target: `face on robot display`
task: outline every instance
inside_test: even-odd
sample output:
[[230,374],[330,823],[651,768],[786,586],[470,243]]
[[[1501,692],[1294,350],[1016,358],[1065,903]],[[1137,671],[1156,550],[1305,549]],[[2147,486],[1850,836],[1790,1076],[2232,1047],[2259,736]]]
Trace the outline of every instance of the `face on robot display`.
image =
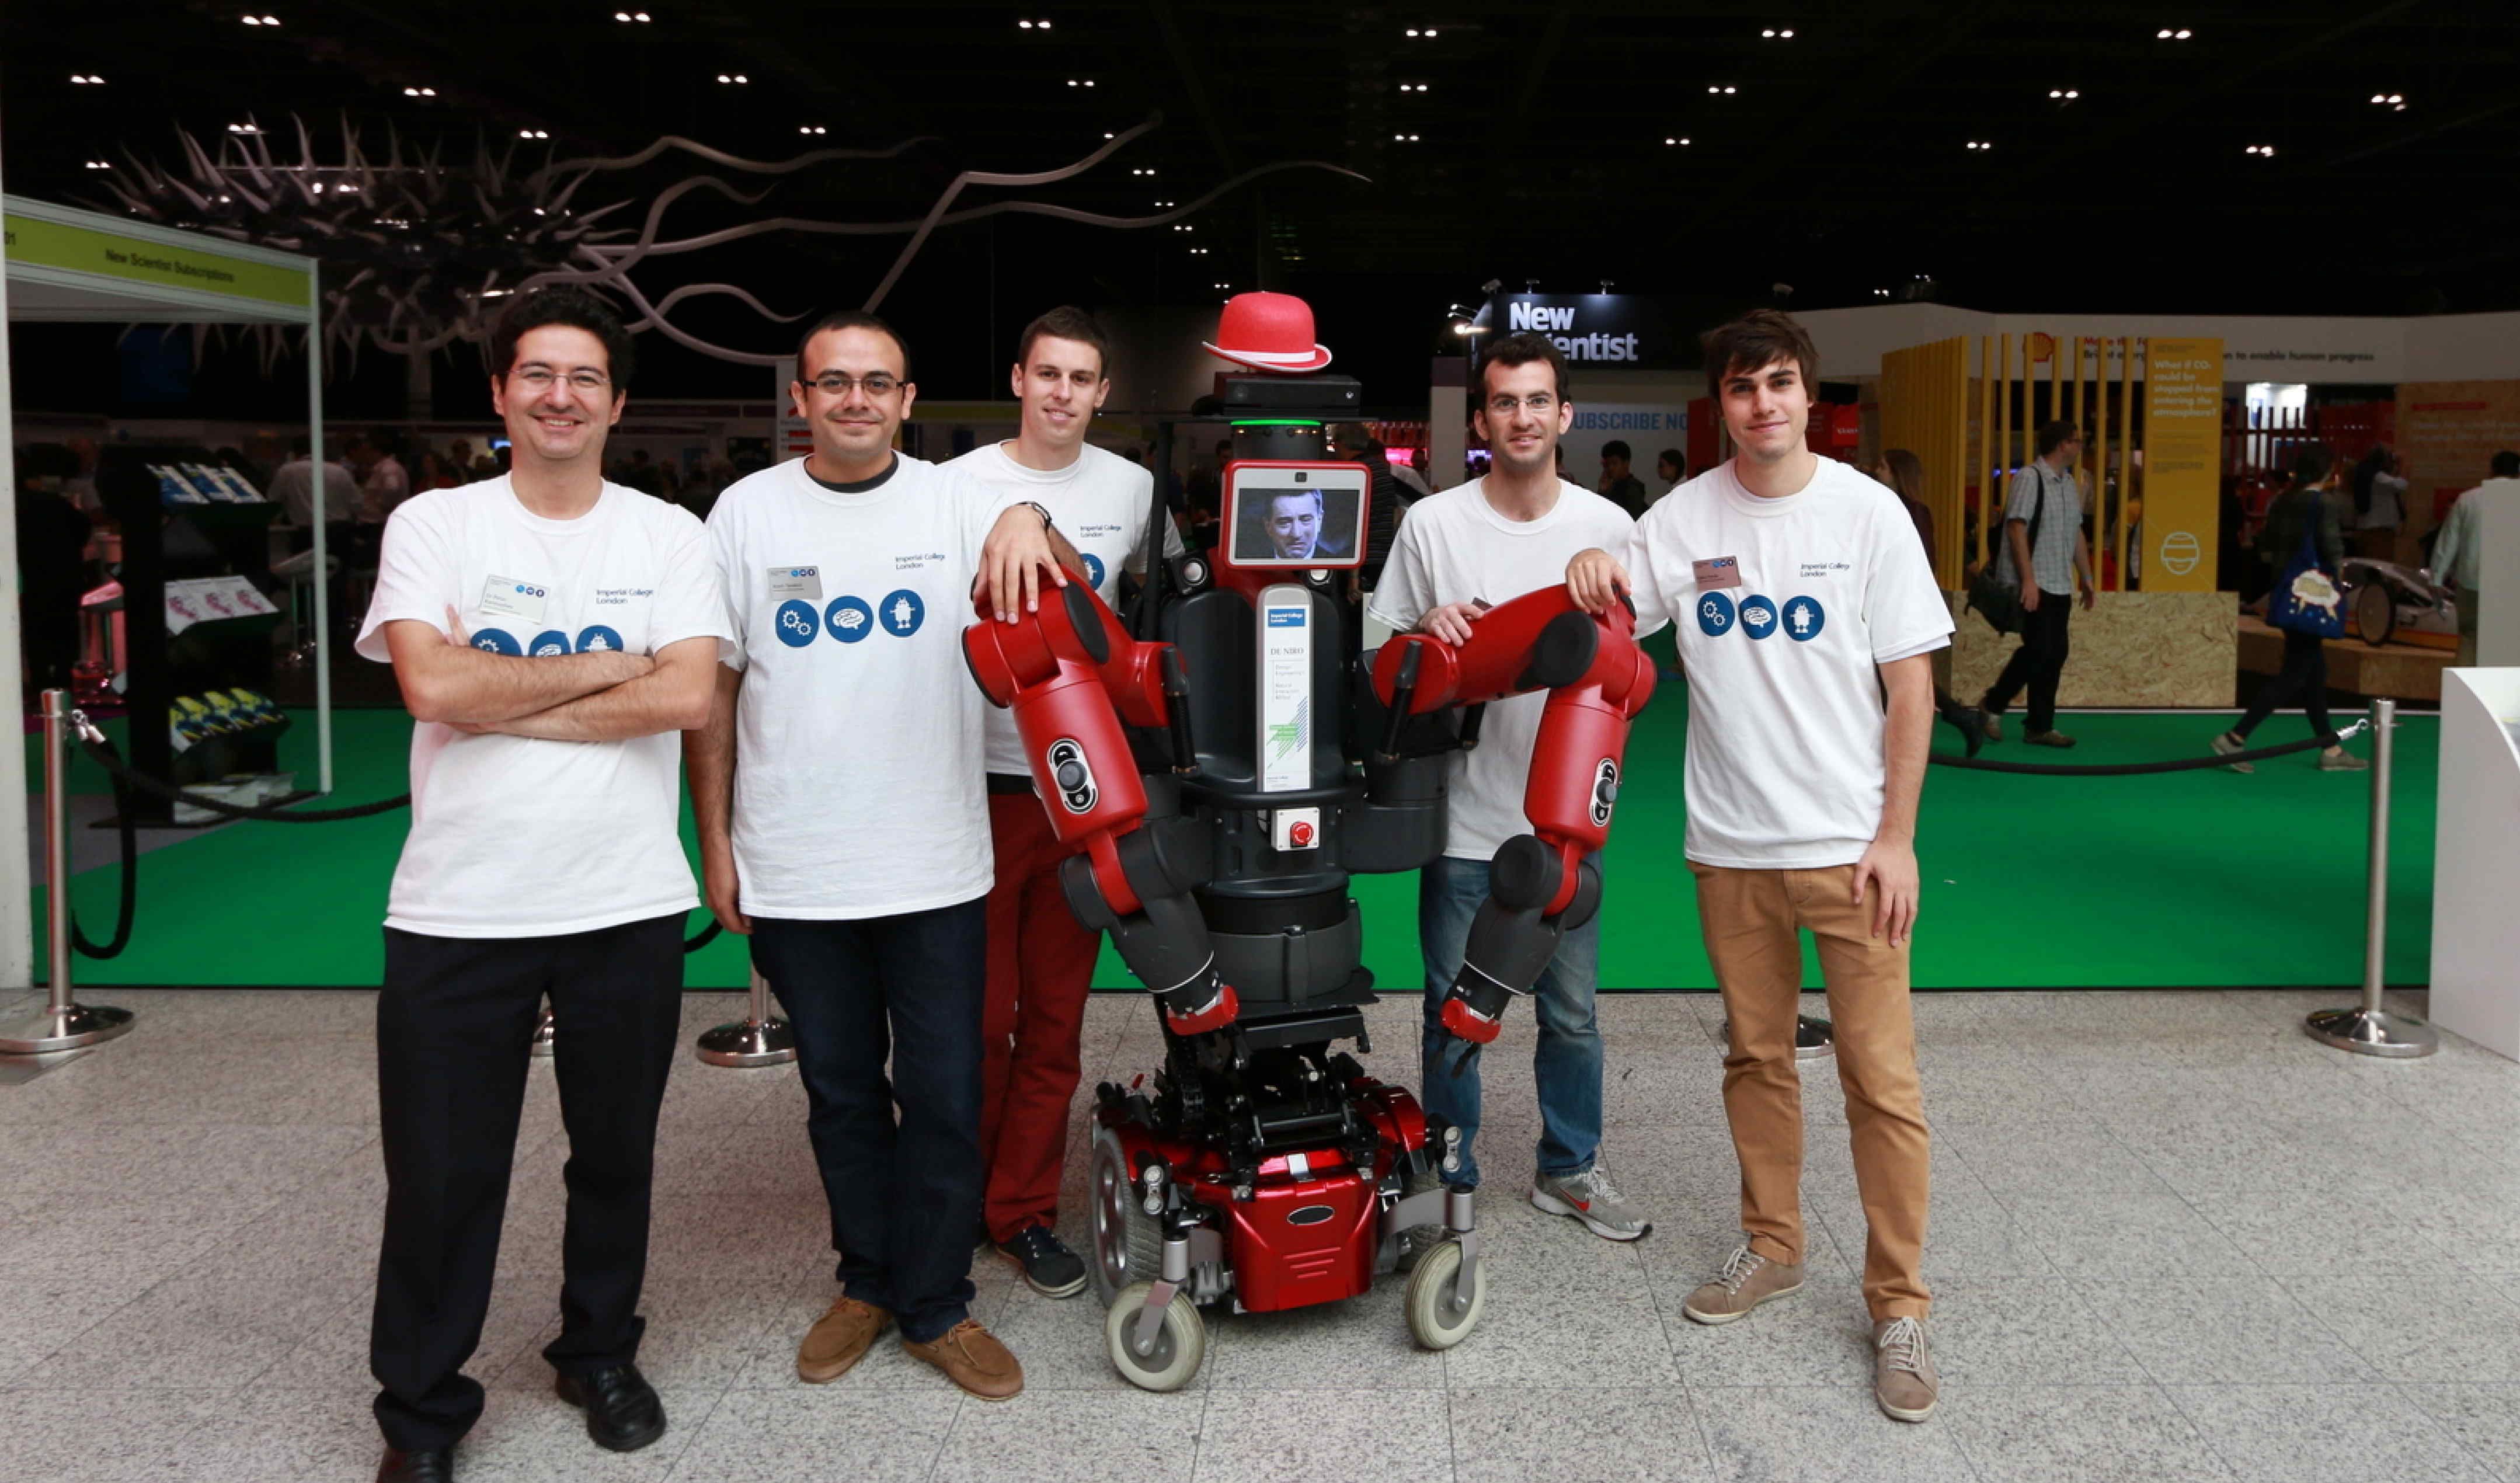
[[1275,557],[1280,560],[1296,561],[1312,558],[1319,540],[1323,510],[1322,496],[1317,492],[1299,491],[1272,495],[1266,522]]

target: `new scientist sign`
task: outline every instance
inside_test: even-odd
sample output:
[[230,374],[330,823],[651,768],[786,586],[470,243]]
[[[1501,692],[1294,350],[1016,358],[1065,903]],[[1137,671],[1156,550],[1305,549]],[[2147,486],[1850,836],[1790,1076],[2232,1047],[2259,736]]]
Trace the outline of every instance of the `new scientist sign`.
[[[1645,369],[1693,369],[1702,363],[1696,335],[1679,323],[1678,304],[1647,296],[1617,294],[1520,294],[1504,297],[1502,334],[1540,333],[1552,340],[1572,364]],[[1479,316],[1479,322],[1495,328],[1492,308]]]

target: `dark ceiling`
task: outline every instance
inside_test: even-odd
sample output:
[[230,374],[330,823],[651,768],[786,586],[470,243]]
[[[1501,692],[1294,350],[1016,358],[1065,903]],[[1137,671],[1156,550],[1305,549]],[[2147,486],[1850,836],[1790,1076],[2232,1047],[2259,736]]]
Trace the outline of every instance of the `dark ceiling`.
[[[780,178],[761,210],[816,218],[916,218],[959,169],[1039,171],[1073,161],[1156,113],[1162,125],[1077,180],[1021,190],[972,188],[959,205],[1021,199],[1138,216],[1277,160],[1328,160],[1371,179],[1287,170],[1238,187],[1174,229],[1120,232],[1015,214],[938,231],[883,305],[922,344],[930,394],[988,395],[1014,325],[1061,298],[1114,306],[1211,301],[1218,284],[1306,292],[1358,369],[1418,384],[1448,303],[1472,301],[1483,281],[1697,296],[1712,315],[1789,286],[1794,308],[1923,294],[1993,310],[2402,313],[2520,307],[2520,8],[2507,3],[1868,3],[1864,5],[1100,3],[854,5],[655,1],[625,22],[614,0],[475,6],[430,1],[259,0],[280,24],[246,26],[240,5],[14,2],[0,21],[0,166],[12,193],[93,203],[103,198],[88,159],[180,161],[179,127],[215,146],[246,120],[293,145],[292,114],[332,158],[345,117],[372,151],[393,130],[468,158],[476,138],[522,158],[629,154],[671,132],[751,159],[922,139],[893,161],[828,164]],[[902,238],[780,237],[663,265],[655,284],[730,278],[783,312],[858,303],[882,276]],[[675,314],[710,338],[770,350],[788,334],[720,299]],[[674,157],[590,185],[581,203],[647,196],[706,165]],[[706,192],[676,205],[671,233],[741,222],[747,210]],[[759,373],[664,355],[694,392]],[[717,171],[750,191],[770,179]]]

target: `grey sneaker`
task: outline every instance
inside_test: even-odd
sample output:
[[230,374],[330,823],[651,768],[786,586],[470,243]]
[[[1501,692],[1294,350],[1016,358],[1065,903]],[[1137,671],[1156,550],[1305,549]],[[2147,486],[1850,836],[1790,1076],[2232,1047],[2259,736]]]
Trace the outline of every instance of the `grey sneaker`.
[[1923,1323],[1912,1317],[1901,1317],[1876,1324],[1874,1330],[1876,1357],[1875,1395],[1880,1409],[1892,1418],[1907,1422],[1918,1422],[1928,1418],[1938,1400],[1939,1378],[1931,1357]]
[[1545,1212],[1576,1218],[1597,1235],[1612,1241],[1634,1241],[1650,1233],[1652,1223],[1613,1186],[1598,1168],[1567,1176],[1538,1175],[1530,1197],[1533,1205]]
[[1685,1316],[1702,1325],[1719,1326],[1740,1320],[1762,1303],[1800,1291],[1803,1283],[1803,1265],[1777,1262],[1756,1253],[1746,1243],[1734,1249],[1718,1277],[1694,1289],[1684,1302]]
[[2324,772],[2365,772],[2371,767],[2367,760],[2337,747],[2321,751],[2318,769]]
[[[2230,733],[2216,735],[2211,743],[2211,749],[2218,755],[2229,755],[2248,749],[2246,741]],[[2249,762],[2228,763],[2228,770],[2243,774],[2254,774],[2254,764]]]

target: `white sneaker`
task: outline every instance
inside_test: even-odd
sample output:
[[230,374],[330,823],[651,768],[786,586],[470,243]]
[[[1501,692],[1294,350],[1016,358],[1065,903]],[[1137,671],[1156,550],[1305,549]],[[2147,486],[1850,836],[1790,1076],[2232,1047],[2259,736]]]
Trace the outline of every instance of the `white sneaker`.
[[1614,1187],[1598,1168],[1567,1176],[1538,1175],[1530,1196],[1532,1205],[1545,1212],[1576,1218],[1597,1235],[1614,1241],[1635,1241],[1651,1232],[1651,1222]]

